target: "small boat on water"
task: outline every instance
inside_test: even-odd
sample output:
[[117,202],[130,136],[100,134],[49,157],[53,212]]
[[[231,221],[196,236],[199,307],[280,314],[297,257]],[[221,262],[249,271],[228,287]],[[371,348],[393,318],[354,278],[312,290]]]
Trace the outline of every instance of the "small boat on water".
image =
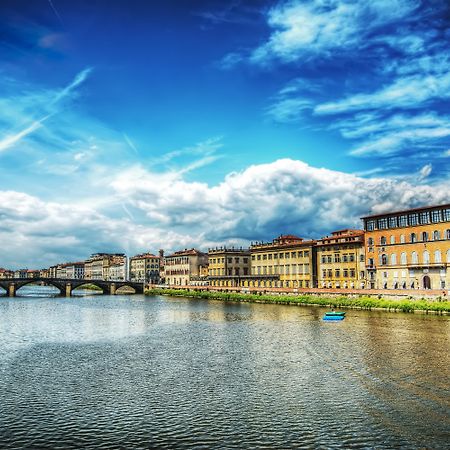
[[323,317],[323,320],[329,321],[333,321],[344,320],[346,312],[342,312],[330,311],[328,313],[327,311]]

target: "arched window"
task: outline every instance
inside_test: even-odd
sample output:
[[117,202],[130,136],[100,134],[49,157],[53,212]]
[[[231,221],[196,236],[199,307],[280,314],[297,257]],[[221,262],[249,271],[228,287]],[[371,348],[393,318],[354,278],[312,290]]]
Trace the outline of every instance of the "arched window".
[[387,265],[388,263],[388,259],[386,254],[382,254],[381,257],[381,265]]
[[403,243],[401,244],[405,243],[405,235],[402,234],[400,237],[400,243]]
[[437,263],[441,263],[442,261],[441,251],[440,250],[436,250],[434,253],[434,262]]
[[386,238],[385,236],[381,236],[380,241],[380,245],[384,246],[387,243]]
[[450,239],[450,229],[447,229],[446,232],[446,239]]
[[368,238],[368,245],[371,246],[372,246],[374,242],[373,239],[374,238]]
[[391,258],[390,256],[391,261],[391,265],[396,265],[397,263],[397,259],[396,254],[391,254]]
[[446,258],[448,263],[450,263],[450,248],[447,252],[447,257]]
[[440,239],[440,235],[439,231],[435,230],[433,233],[433,240],[438,240]]
[[430,262],[430,253],[428,251],[424,251],[423,254],[423,263],[425,264],[429,264]]
[[415,233],[411,233],[410,238],[410,242],[413,243],[417,242],[417,238]]
[[428,240],[428,233],[426,232],[422,232],[422,240],[423,242],[427,242]]
[[390,244],[395,244],[395,236],[391,235],[390,238]]
[[411,262],[416,264],[418,263],[418,257],[416,252],[414,250],[411,255]]
[[406,252],[402,252],[400,258],[400,262],[402,265],[406,265],[407,263],[407,259]]

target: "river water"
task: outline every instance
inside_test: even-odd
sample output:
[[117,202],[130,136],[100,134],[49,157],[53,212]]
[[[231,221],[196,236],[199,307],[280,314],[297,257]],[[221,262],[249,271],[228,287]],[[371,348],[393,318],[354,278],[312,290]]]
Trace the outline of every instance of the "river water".
[[349,311],[343,323],[321,322],[322,308],[233,303],[163,297],[86,295],[71,298],[51,297],[48,288],[33,286],[20,290],[22,297],[0,299],[0,448],[60,449],[79,448],[196,448],[200,449],[255,448],[378,448],[449,448],[450,436],[449,352],[450,319],[446,317],[379,312]]

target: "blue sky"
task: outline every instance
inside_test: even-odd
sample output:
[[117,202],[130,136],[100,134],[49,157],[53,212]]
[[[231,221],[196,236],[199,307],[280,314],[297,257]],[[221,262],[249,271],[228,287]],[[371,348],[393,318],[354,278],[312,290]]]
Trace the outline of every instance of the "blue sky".
[[9,243],[0,256],[0,266],[33,267],[85,257],[96,251],[124,251],[128,253],[231,243],[244,244],[252,240],[269,240],[282,231],[315,238],[345,226],[359,226],[359,216],[373,212],[449,201],[450,149],[450,6],[446,0],[321,0],[228,2],[200,1],[124,1],[2,0],[0,12],[0,239]]

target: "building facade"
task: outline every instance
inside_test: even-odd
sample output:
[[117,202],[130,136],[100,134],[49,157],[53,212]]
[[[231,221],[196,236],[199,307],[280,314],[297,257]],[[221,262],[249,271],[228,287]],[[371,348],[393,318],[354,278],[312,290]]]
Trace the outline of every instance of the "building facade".
[[127,261],[125,255],[120,253],[98,253],[92,255],[89,259],[85,261],[84,268],[84,274],[86,279],[95,280],[110,280],[110,266],[123,266],[126,275],[126,267]]
[[248,286],[280,287],[301,288],[315,287],[315,241],[309,240],[305,240],[299,237],[291,235],[282,235],[268,243],[260,243],[252,244],[250,248],[251,256],[251,270],[252,278],[249,282]]
[[346,229],[332,232],[331,236],[327,236],[317,241],[316,247],[317,275],[317,287],[321,288],[346,289],[360,289],[365,288],[365,266],[364,243],[364,231],[360,230]]
[[[164,275],[165,283],[171,285],[184,286],[202,283],[201,276],[201,268],[208,264],[208,255],[194,248],[193,249],[178,251],[164,258]],[[208,280],[204,280],[205,285]]]
[[450,204],[439,206],[420,208],[364,217],[366,265],[368,284],[368,288],[383,289],[448,289],[450,285]]
[[156,256],[150,253],[145,253],[134,256],[130,258],[130,281],[140,282],[147,283],[155,284],[159,283],[160,277],[160,256]]
[[210,286],[244,286],[244,281],[248,280],[251,273],[251,255],[249,249],[241,249],[221,247],[221,248],[209,249],[208,254],[208,278]]

